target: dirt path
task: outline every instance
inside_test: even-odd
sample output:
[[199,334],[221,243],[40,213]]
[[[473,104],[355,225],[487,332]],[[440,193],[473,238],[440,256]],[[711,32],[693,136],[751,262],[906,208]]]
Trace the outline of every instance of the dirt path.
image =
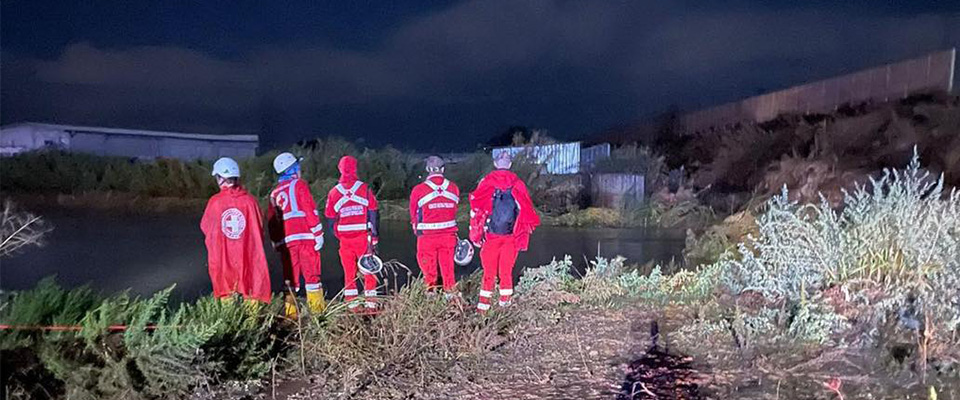
[[643,327],[648,319],[643,311],[636,309],[614,310],[594,310],[576,309],[564,314],[556,324],[544,326],[517,341],[506,345],[487,358],[479,373],[466,384],[437,386],[438,391],[422,398],[491,399],[572,399],[615,398],[620,390],[629,364],[650,342],[648,332]]

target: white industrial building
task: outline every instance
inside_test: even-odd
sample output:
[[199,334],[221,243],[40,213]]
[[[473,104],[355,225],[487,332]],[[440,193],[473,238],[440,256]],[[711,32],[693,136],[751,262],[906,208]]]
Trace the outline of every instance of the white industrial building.
[[173,158],[184,160],[211,159],[222,157],[244,158],[255,156],[259,142],[258,135],[221,135],[186,133],[95,127],[74,126],[27,122],[0,127],[0,154],[5,156],[33,150],[52,149],[93,154],[104,156],[118,156],[142,159]]

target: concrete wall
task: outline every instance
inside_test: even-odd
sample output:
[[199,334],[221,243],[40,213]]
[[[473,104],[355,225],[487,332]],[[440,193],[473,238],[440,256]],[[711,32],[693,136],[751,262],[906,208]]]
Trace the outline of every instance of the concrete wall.
[[956,49],[938,52],[922,57],[873,68],[842,76],[797,86],[686,114],[680,118],[687,134],[702,130],[744,121],[763,122],[776,118],[779,114],[792,113],[829,112],[844,104],[854,104],[869,101],[884,101],[906,97],[915,93],[952,90],[956,64]]
[[616,209],[639,206],[643,203],[644,199],[645,180],[643,175],[635,174],[621,174],[605,173],[591,175],[591,193],[593,206],[604,207]]

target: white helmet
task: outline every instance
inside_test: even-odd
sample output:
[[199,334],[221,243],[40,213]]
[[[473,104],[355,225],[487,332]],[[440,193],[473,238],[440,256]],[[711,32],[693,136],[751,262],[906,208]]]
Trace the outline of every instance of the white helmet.
[[238,163],[230,157],[222,157],[213,164],[212,176],[219,176],[225,178],[236,178],[240,177],[240,169]]
[[302,158],[298,158],[291,153],[285,152],[280,154],[274,159],[273,164],[274,169],[278,175],[280,174],[298,162],[302,160]]
[[377,255],[373,254],[367,254],[359,257],[357,264],[359,269],[362,274],[367,275],[372,275],[380,273],[383,267],[383,262]]
[[464,266],[469,264],[472,260],[474,256],[474,252],[473,245],[469,241],[465,239],[460,239],[457,243],[454,254],[454,260],[457,265]]

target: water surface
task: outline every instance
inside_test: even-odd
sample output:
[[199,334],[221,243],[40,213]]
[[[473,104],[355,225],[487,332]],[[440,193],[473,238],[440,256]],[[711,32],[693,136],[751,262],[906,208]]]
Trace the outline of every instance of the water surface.
[[[189,300],[211,292],[206,263],[206,252],[199,226],[200,215],[162,214],[132,215],[93,210],[51,210],[43,214],[56,228],[49,234],[47,247],[29,249],[19,255],[3,260],[0,266],[0,288],[6,291],[32,288],[42,277],[56,274],[61,285],[71,287],[87,284],[96,289],[111,292],[128,289],[137,294],[149,294],[176,283],[175,298]],[[520,253],[515,274],[519,274],[523,267],[549,263],[552,258],[570,254],[577,264],[585,265],[584,257],[591,259],[599,252],[602,256],[624,255],[632,262],[677,259],[684,245],[682,232],[641,229],[576,228],[541,227],[532,235],[529,252]],[[398,221],[384,221],[379,252],[384,260],[395,259],[410,267],[416,276],[420,273],[415,260],[415,238],[406,223]],[[322,280],[328,291],[338,292],[343,286],[336,241],[329,238],[322,252]],[[282,279],[277,254],[266,246],[273,287],[278,290]],[[470,265],[458,268],[458,275],[465,275],[480,267],[478,255]]]

